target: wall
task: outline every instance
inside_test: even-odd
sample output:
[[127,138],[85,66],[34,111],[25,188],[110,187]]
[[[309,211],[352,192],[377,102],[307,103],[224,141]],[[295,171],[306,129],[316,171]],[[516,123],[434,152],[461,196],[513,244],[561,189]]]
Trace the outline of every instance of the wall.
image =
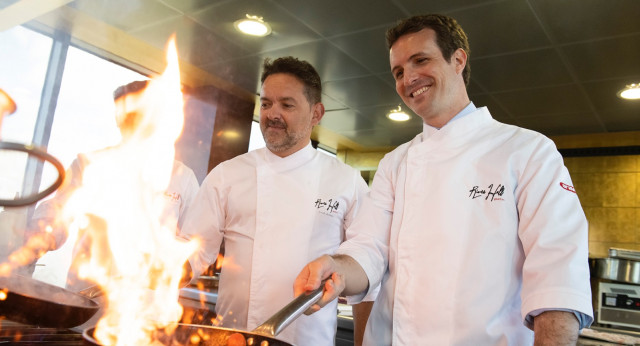
[[640,156],[635,155],[627,156],[581,157],[573,157],[565,158],[565,164],[571,173],[572,179],[585,213],[589,222],[589,248],[591,257],[607,257],[609,247],[640,250],[640,221],[640,195],[639,191],[640,173],[639,164]]
[[221,162],[247,152],[253,115],[254,104],[253,99],[243,98],[210,85],[193,88],[185,87],[185,121],[183,133],[176,143],[176,158],[191,167],[201,183],[211,169]]
[[[606,156],[565,157],[565,163],[572,177],[573,182],[589,223],[589,249],[590,257],[607,257],[609,247],[640,250],[640,155],[610,155]],[[582,148],[636,146],[640,145],[640,132],[624,132],[609,134],[564,136],[553,138],[559,148]]]

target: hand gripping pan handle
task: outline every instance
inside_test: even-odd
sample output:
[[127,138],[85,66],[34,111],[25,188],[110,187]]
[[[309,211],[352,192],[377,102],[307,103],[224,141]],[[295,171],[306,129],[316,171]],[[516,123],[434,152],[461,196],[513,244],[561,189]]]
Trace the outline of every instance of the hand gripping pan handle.
[[252,331],[255,333],[274,337],[301,315],[310,307],[318,301],[319,301],[322,296],[326,280],[321,283],[320,287],[312,291],[301,294],[266,321],[255,329]]

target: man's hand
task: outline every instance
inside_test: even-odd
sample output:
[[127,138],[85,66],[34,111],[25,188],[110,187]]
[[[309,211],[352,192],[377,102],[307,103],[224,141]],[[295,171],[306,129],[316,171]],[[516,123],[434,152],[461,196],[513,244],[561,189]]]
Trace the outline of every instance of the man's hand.
[[572,312],[560,311],[555,311],[551,310],[542,313],[534,318],[534,345],[539,346],[552,345],[556,346],[567,345],[576,345],[578,337],[579,325],[578,320]]
[[323,279],[331,278],[325,282],[324,292],[322,298],[305,313],[310,314],[317,311],[324,306],[335,299],[341,294],[348,295],[354,295],[362,292],[367,289],[369,284],[368,279],[364,270],[352,257],[345,255],[338,255],[332,256],[324,255],[306,265],[295,280],[294,285],[294,295],[297,296],[306,291],[314,290],[320,286]]
[[294,296],[298,296],[305,292],[314,290],[318,288],[324,279],[331,277],[325,282],[323,296],[318,302],[310,307],[305,313],[309,315],[319,310],[327,304],[337,298],[344,289],[345,285],[343,276],[337,273],[338,269],[338,265],[332,257],[327,255],[323,255],[305,266],[294,282]]

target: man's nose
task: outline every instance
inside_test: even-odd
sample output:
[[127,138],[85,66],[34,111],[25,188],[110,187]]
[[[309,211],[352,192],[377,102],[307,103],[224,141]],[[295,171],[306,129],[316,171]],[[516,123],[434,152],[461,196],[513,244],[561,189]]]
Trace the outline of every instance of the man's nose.
[[264,113],[268,119],[272,120],[281,118],[281,108],[275,105],[266,110],[263,110]]
[[418,79],[418,73],[413,69],[408,68],[410,69],[405,69],[403,79],[404,84],[407,85],[411,85],[417,81]]

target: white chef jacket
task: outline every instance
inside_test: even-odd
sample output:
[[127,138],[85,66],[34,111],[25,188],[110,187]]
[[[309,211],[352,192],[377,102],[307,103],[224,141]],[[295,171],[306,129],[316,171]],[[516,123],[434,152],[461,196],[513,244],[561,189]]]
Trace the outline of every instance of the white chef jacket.
[[[310,144],[297,152],[284,158],[275,155],[265,148],[255,150],[219,164],[206,177],[189,211],[182,232],[187,238],[198,237],[202,242],[199,251],[190,261],[195,274],[201,273],[216,260],[222,240],[224,239],[225,257],[221,271],[216,311],[221,326],[251,331],[294,299],[292,287],[296,276],[308,262],[324,254],[333,254],[345,237],[345,230],[350,224],[368,188],[358,171],[333,158],[318,152]],[[337,322],[337,302],[333,301],[327,308],[310,316],[301,315],[276,338],[299,345],[333,345]]]
[[[175,159],[172,168],[172,174],[167,188],[164,193],[165,201],[165,209],[163,213],[163,224],[171,228],[175,224],[180,228],[184,220],[184,216],[189,205],[195,196],[199,188],[199,184],[193,171],[183,163]],[[65,174],[65,180],[63,184],[52,198],[44,201],[36,208],[32,220],[35,222],[41,221],[46,222],[50,222],[61,215],[62,209],[67,201],[75,190],[82,185],[83,175],[84,170],[89,163],[89,158],[91,154],[78,154],[76,159],[74,159]],[[56,244],[60,247],[66,238],[66,232],[61,229],[54,229],[54,235],[56,238]]]
[[369,318],[365,334],[365,345],[524,345],[533,343],[533,334],[525,317],[531,312],[541,309],[566,309],[584,313],[592,321],[591,295],[589,282],[587,222],[561,156],[551,140],[535,132],[494,121],[486,108],[480,108],[472,113],[449,123],[431,135],[421,134],[385,156],[380,163],[368,198],[364,202],[360,215],[349,230],[355,235],[336,252],[351,255],[365,270],[372,288],[380,281],[382,286]]
[[[50,223],[54,225],[52,234],[55,238],[57,247],[61,247],[67,237],[66,225],[56,223],[57,218],[62,215],[62,208],[76,189],[82,185],[83,175],[85,169],[89,163],[91,154],[78,154],[77,158],[73,161],[66,173],[64,183],[57,191],[54,197],[41,203],[36,209],[32,220],[33,224],[42,223],[39,227],[33,227],[37,231],[45,224]],[[184,217],[189,205],[194,198],[199,188],[199,184],[193,171],[187,166],[178,160],[174,160],[171,177],[167,188],[164,193],[165,203],[161,223],[170,228],[181,227]],[[66,289],[78,291],[92,285],[91,283],[78,279],[76,274],[72,271],[68,272]],[[89,244],[83,244],[81,239],[74,248],[72,256]]]

